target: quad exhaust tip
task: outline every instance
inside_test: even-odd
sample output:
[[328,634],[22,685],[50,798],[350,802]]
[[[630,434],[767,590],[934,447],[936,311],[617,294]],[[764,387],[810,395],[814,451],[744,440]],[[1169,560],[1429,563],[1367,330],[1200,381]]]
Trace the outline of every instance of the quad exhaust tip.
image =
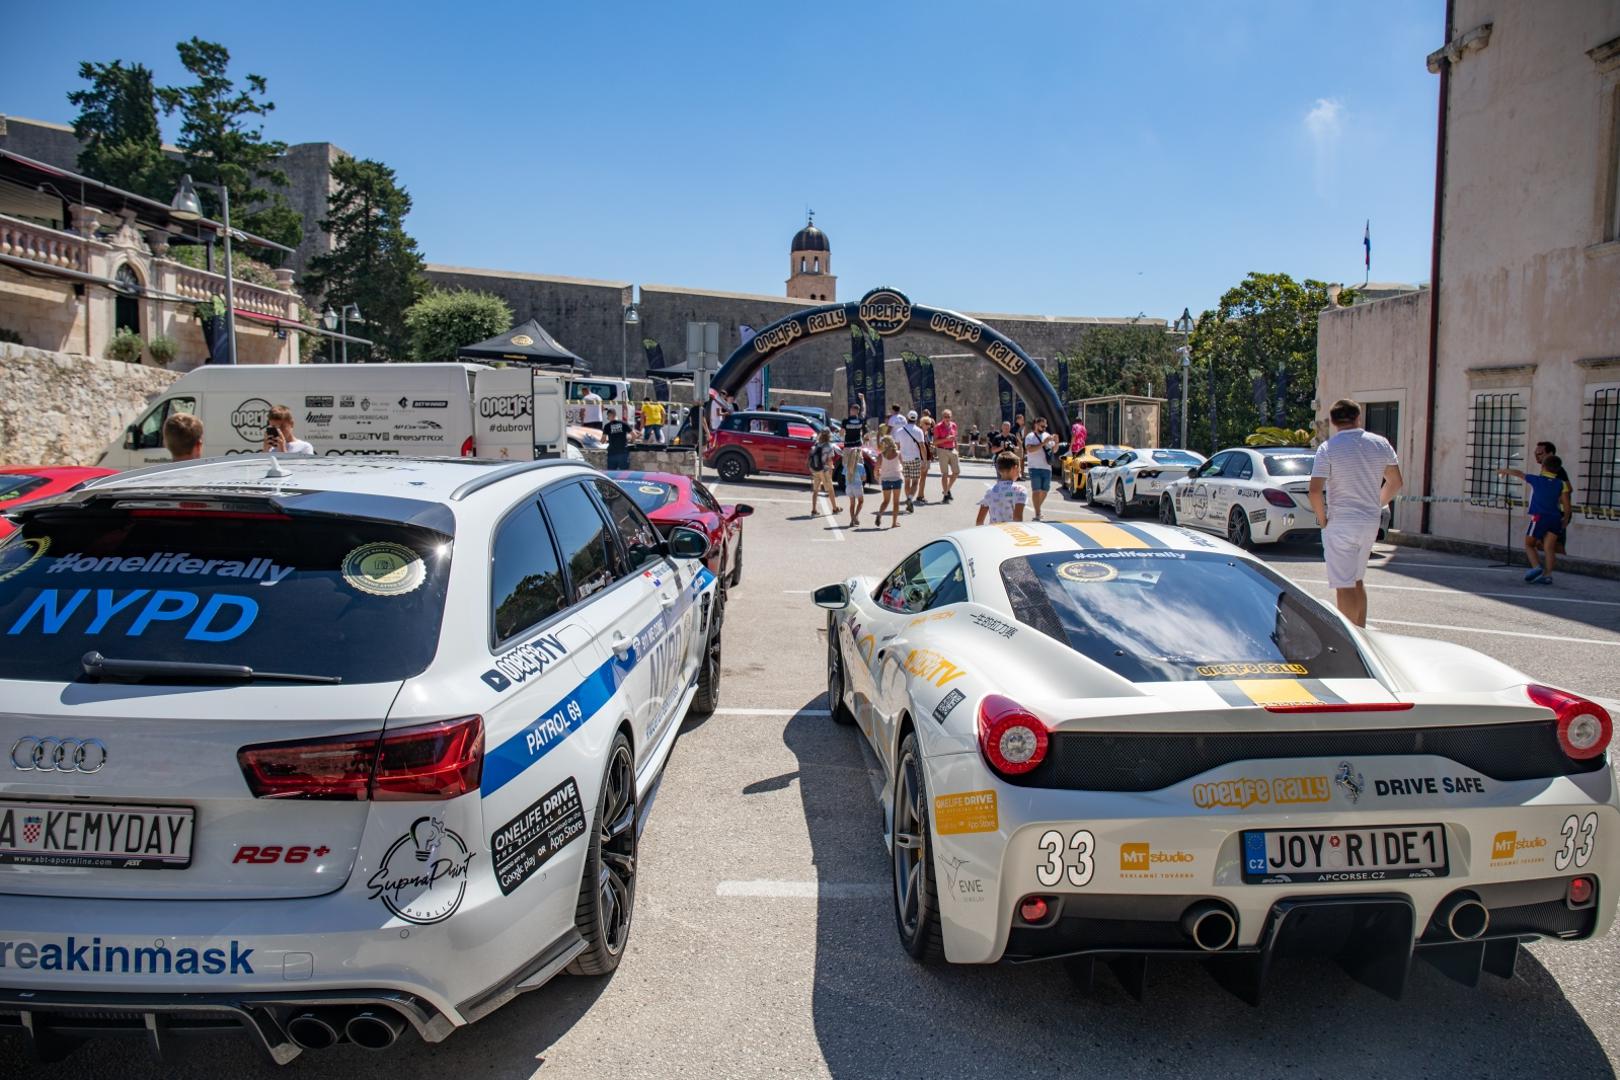
[[1487,931],[1490,921],[1490,912],[1474,895],[1460,894],[1449,898],[1443,904],[1439,913],[1439,920],[1453,937],[1461,941],[1477,940]]
[[1207,900],[1192,904],[1183,914],[1181,924],[1184,933],[1201,949],[1207,952],[1219,952],[1232,946],[1236,941],[1238,929],[1237,918],[1231,909],[1221,901]]
[[391,1047],[403,1032],[405,1020],[393,1011],[385,1009],[366,1009],[357,1013],[348,1022],[344,1030],[350,1042],[369,1050],[383,1050]]

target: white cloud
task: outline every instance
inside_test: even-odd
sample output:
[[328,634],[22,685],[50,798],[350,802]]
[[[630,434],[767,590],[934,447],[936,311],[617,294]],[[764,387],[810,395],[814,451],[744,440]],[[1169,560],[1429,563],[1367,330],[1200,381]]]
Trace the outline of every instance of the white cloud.
[[1303,122],[1314,151],[1315,183],[1318,195],[1325,197],[1336,176],[1338,145],[1344,130],[1345,110],[1343,102],[1333,98],[1319,98],[1305,115]]

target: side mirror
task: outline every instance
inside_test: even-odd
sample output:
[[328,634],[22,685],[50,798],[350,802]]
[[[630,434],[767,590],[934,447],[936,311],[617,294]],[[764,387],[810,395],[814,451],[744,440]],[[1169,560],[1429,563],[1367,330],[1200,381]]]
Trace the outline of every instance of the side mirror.
[[669,555],[676,558],[699,559],[707,555],[710,547],[708,537],[699,531],[682,525],[673,530],[664,546]]
[[732,516],[736,518],[744,518],[755,514],[755,510],[750,504],[736,504],[733,508],[733,512]]
[[831,610],[841,610],[849,605],[849,593],[847,588],[843,583],[822,586],[814,592],[812,599],[817,606]]
[[138,449],[139,431],[138,425],[132,423],[127,427],[124,443],[124,449]]

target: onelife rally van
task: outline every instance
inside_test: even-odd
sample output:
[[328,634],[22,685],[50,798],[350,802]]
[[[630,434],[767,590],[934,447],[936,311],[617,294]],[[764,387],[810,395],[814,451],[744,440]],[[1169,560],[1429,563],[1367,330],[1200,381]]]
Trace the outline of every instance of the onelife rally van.
[[467,363],[418,364],[203,366],[181,377],[99,457],[98,465],[122,470],[170,461],[162,439],[163,424],[175,413],[193,413],[204,421],[204,457],[261,452],[271,407],[284,404],[292,411],[296,436],[310,443],[318,456],[365,454],[502,458],[517,460],[564,456],[564,379],[526,367],[499,368]]

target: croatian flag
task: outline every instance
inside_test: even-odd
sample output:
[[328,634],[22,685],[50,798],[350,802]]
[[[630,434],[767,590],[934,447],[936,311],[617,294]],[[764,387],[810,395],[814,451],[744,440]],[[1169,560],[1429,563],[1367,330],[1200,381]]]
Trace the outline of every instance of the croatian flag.
[[1370,219],[1368,219],[1364,228],[1364,266],[1370,273]]

